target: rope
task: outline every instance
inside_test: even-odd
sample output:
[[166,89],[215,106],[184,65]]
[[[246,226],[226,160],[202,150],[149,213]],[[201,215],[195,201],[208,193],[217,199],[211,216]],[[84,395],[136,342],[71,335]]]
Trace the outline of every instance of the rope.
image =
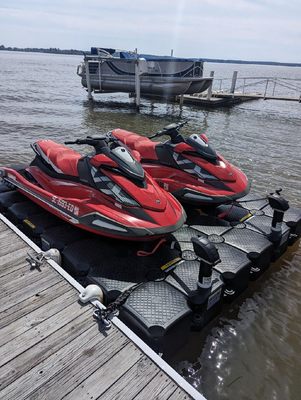
[[149,252],[142,250],[138,250],[136,254],[140,257],[144,257],[149,256],[155,253],[162,244],[166,242],[166,238],[165,240],[164,238],[160,240],[153,249],[153,250]]
[[231,205],[231,208],[230,206],[229,210],[223,212],[217,215],[217,217],[222,219],[229,215],[232,210],[234,206],[234,201]]

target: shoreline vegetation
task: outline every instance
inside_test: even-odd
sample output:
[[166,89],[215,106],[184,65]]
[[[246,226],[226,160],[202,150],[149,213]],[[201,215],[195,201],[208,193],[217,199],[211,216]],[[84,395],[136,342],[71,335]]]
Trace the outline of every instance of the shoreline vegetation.
[[[30,52],[42,53],[55,54],[78,55],[87,55],[91,54],[90,51],[79,50],[75,49],[70,49],[48,48],[27,48],[7,47],[3,46],[5,45],[0,45],[0,51],[3,50],[7,51]],[[215,63],[220,63],[243,64],[252,64],[263,65],[282,66],[297,67],[301,67],[301,63],[280,62],[268,61],[251,61],[241,60],[223,59],[219,59],[201,58],[204,62]]]

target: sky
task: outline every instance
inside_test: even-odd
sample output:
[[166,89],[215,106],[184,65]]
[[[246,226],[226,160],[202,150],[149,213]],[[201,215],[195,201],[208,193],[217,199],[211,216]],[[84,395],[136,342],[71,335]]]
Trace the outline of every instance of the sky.
[[293,62],[301,62],[301,0],[154,0],[150,1],[138,0],[43,0],[0,0],[0,45],[16,47],[57,47],[63,49],[72,49],[88,50],[92,46],[132,50],[137,48],[140,53],[167,55],[173,50],[176,57],[193,57]]

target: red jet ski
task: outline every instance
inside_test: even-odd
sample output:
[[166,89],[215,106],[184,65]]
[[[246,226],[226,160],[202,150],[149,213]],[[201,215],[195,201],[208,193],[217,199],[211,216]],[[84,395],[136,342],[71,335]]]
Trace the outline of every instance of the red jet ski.
[[149,174],[144,171],[138,160],[140,156],[136,151],[132,152],[114,137],[110,133],[97,138],[88,137],[84,139],[80,139],[64,144],[90,145],[94,147],[96,153],[84,156],[65,146],[49,140],[41,140],[31,145],[36,155],[30,166],[24,168],[4,167],[0,168],[0,175],[7,184],[11,185],[40,206],[64,220],[78,227],[97,234],[119,239],[134,240],[154,239],[163,236],[180,228],[185,221],[186,215],[180,203],[170,194],[161,189]]
[[[217,205],[229,202],[244,196],[249,192],[250,185],[245,174],[226,160],[209,145],[207,136],[203,135],[192,134],[185,138],[178,132],[187,121],[177,124],[171,124],[149,138],[120,129],[113,130],[112,134],[130,148],[140,153],[142,166],[156,181],[160,186],[174,195],[179,201],[197,206]],[[169,136],[170,140],[163,142],[154,142],[150,139],[165,135]]]

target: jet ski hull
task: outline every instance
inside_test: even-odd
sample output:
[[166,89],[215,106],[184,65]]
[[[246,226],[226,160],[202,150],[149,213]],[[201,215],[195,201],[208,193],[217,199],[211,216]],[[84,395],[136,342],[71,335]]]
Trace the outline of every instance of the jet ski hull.
[[165,236],[181,227],[185,221],[186,217],[184,210],[179,208],[179,204],[172,204],[177,201],[171,197],[164,210],[145,210],[141,208],[136,210],[132,207],[124,207],[108,198],[95,189],[83,184],[62,179],[51,178],[35,167],[30,166],[18,171],[12,168],[0,167],[0,176],[6,184],[16,189],[28,198],[49,212],[77,227],[95,234],[123,240],[152,240]]

